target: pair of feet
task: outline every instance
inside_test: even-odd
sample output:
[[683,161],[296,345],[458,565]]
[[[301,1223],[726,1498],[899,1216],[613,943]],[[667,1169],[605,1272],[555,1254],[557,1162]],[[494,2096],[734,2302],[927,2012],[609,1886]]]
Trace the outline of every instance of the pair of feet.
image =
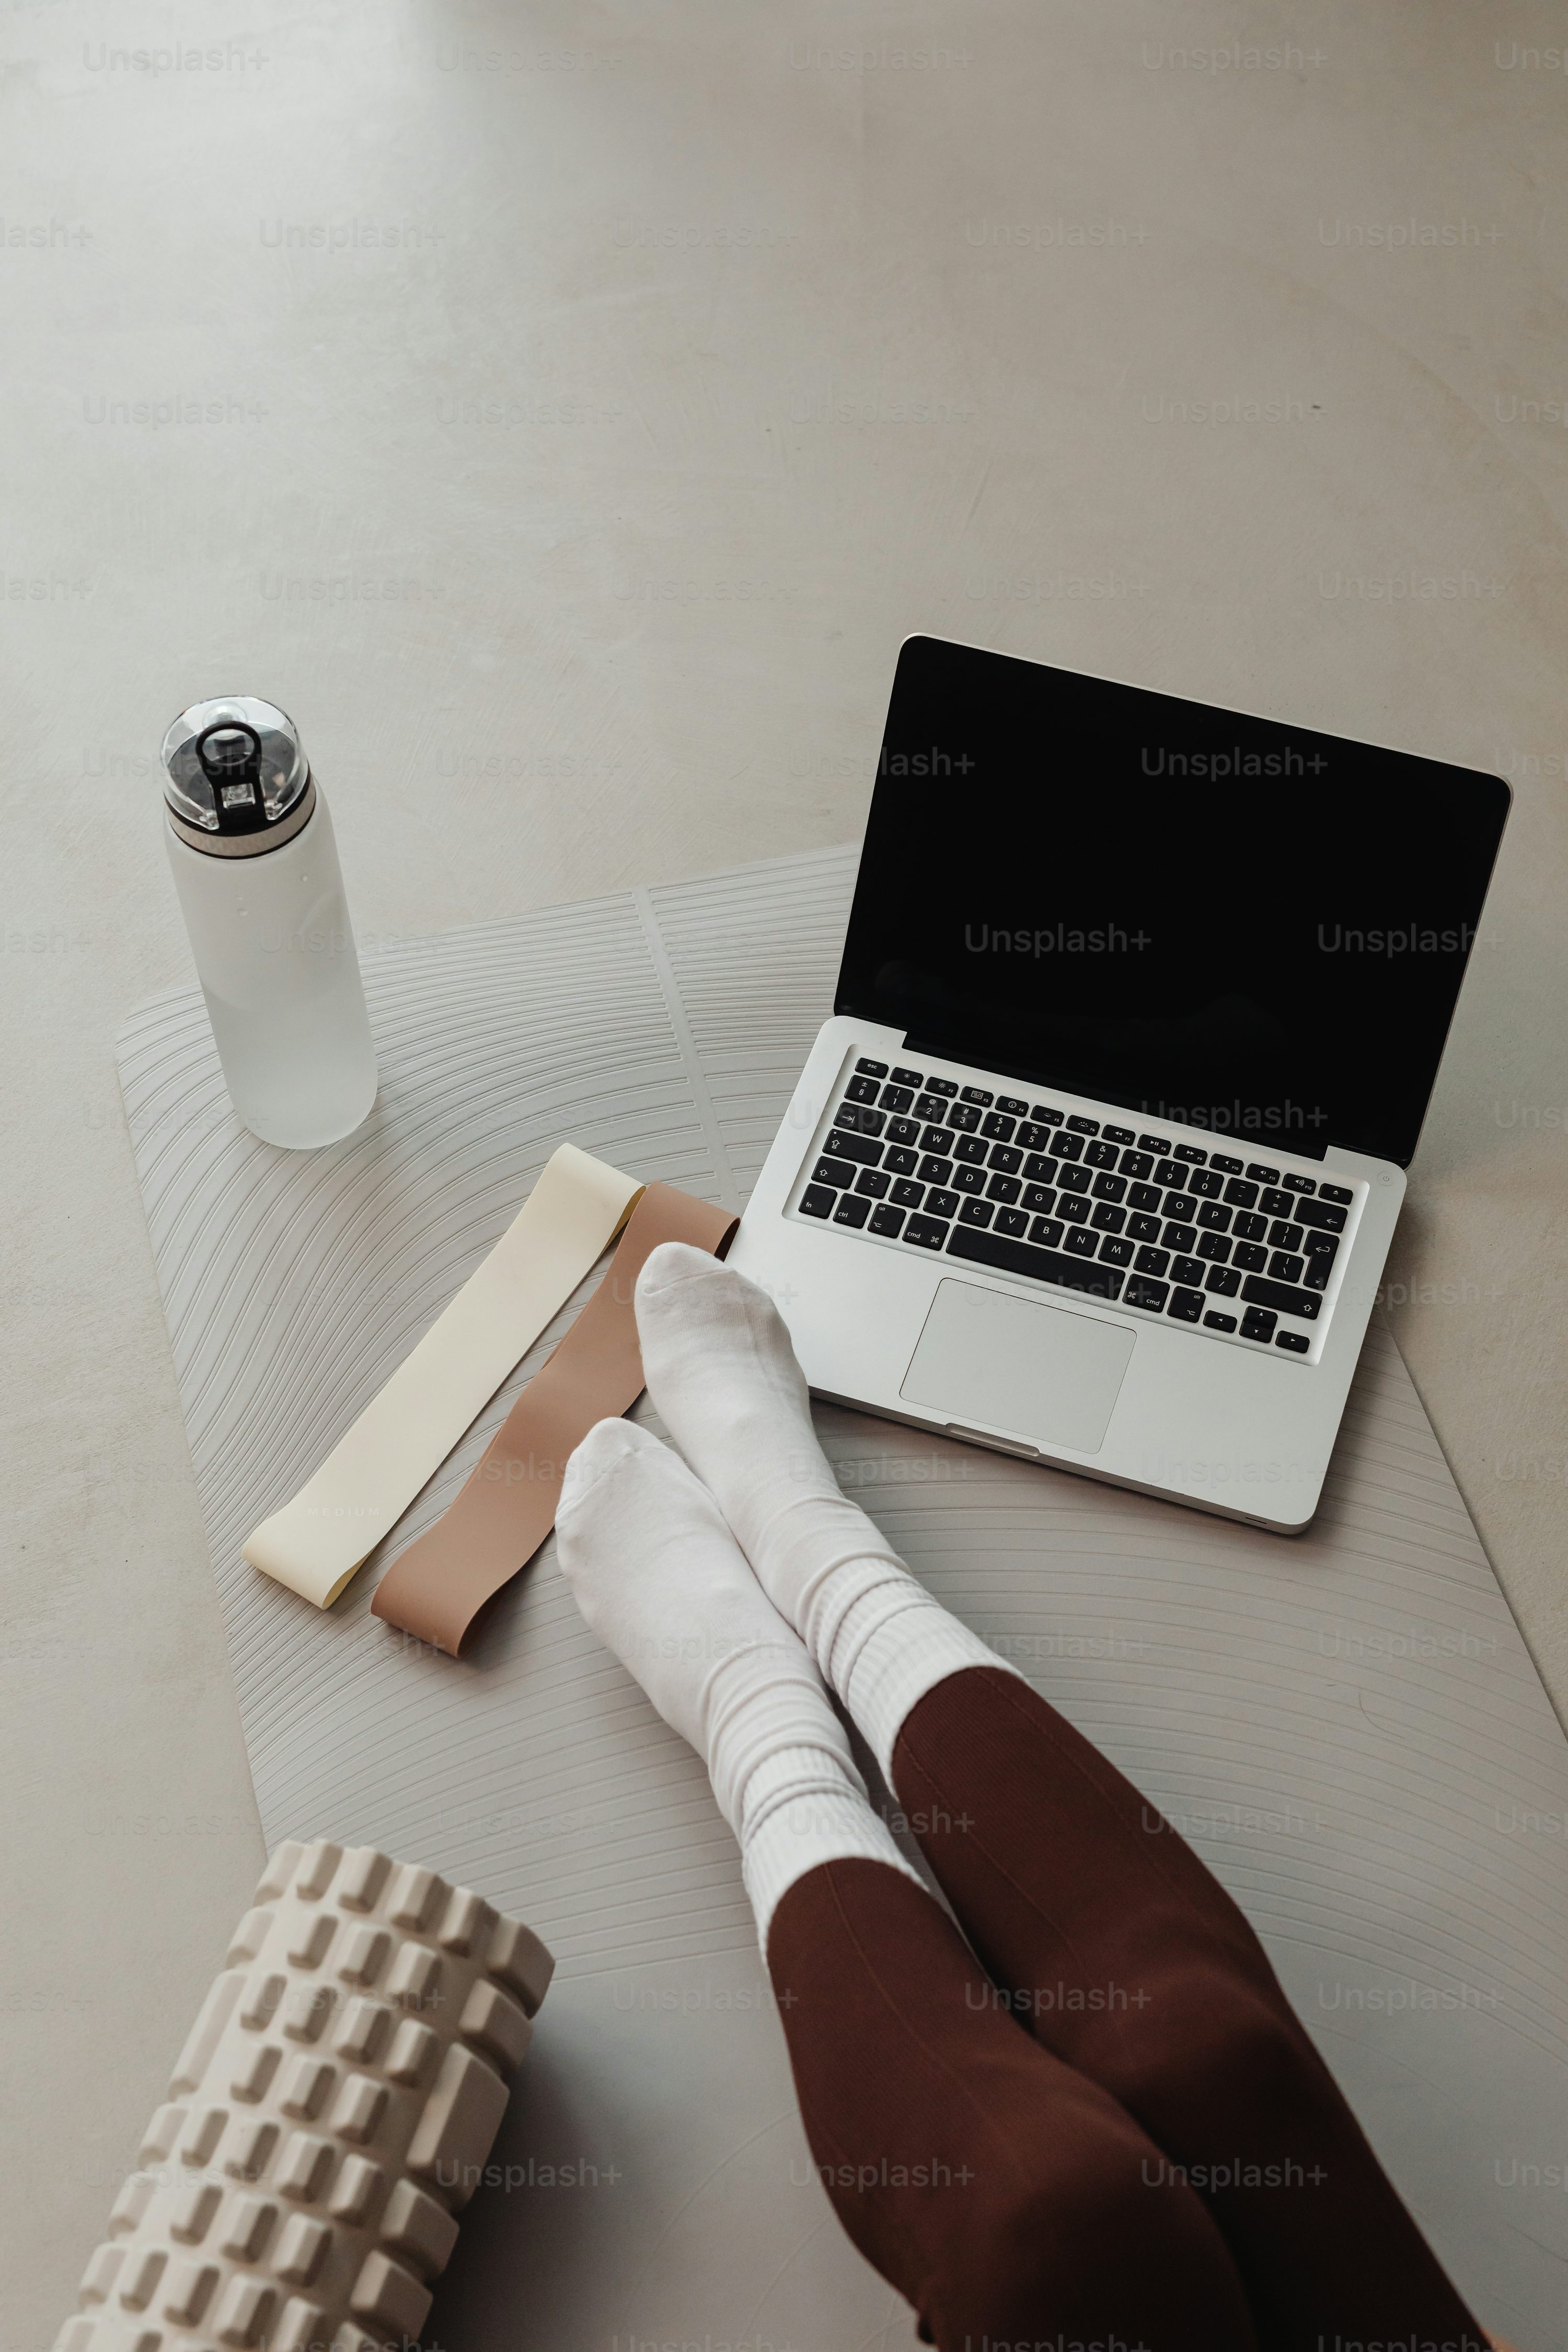
[[789,1884],[822,1860],[858,1853],[905,1868],[855,1769],[847,1734],[825,1693],[832,1685],[887,1772],[899,1730],[915,1701],[948,1673],[996,1657],[926,1594],[863,1511],[843,1496],[814,1434],[807,1389],[782,1319],[763,1291],[696,1248],[668,1243],[650,1255],[637,1283],[635,1304],[647,1391],[679,1453],[625,1420],[599,1423],[571,1456],[557,1517],[558,1559],[588,1624],[634,1675],[663,1717],[706,1759],[720,1806],[738,1836],[764,1948],[771,1912]]

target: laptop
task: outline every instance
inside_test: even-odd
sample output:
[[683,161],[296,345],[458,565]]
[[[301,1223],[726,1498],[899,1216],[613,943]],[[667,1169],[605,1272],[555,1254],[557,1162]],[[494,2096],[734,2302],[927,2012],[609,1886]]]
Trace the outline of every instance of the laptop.
[[923,635],[901,646],[832,1016],[821,1029],[731,1248],[730,1260],[776,1298],[814,1392],[920,1428],[1290,1534],[1314,1516],[1510,805],[1509,786],[1487,773]]

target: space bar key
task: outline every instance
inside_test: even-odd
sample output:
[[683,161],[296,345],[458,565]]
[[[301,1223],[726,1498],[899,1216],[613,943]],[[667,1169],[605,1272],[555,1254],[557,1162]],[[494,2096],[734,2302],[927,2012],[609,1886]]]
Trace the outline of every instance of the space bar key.
[[1125,1276],[1121,1269],[1036,1246],[980,1229],[954,1224],[950,1236],[946,1254],[1006,1273],[1042,1281],[1110,1300],[1119,1298]]

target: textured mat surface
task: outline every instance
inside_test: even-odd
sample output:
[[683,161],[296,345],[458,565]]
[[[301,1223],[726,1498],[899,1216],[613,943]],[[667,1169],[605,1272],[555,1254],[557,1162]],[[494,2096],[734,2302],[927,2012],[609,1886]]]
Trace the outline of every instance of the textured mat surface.
[[[559,1974],[496,2154],[497,2179],[472,2205],[427,2333],[463,2352],[626,2352],[649,2342],[815,2352],[913,2344],[908,2314],[843,2242],[808,2160],[733,1847],[697,1762],[583,1627],[547,1547],[461,1664],[425,1653],[367,1614],[380,1570],[447,1505],[514,1396],[582,1302],[571,1303],[329,1616],[254,1573],[238,1557],[243,1536],[301,1483],[505,1226],[551,1150],[563,1139],[715,1201],[744,1202],[831,992],[856,861],[835,851],[400,944],[365,961],[384,1086],[372,1120],[343,1146],[301,1158],[260,1145],[234,1121],[195,990],[141,1007],[121,1034],[121,1079],[266,1834],[374,1844],[426,1863],[529,1921],[558,1954]],[[1568,1748],[1392,1340],[1373,1330],[1318,1520],[1293,1542],[827,1408],[818,1423],[840,1475],[931,1587],[1112,1757],[1237,1895],[1406,2197],[1482,2315],[1532,2352],[1564,2352],[1568,2226]]]

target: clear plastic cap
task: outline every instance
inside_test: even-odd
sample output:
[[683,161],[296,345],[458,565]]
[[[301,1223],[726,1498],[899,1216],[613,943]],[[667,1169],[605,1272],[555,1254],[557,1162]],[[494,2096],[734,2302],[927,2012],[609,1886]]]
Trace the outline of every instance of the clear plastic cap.
[[172,814],[185,824],[214,835],[252,834],[268,831],[297,807],[310,782],[310,772],[294,722],[280,709],[253,697],[231,697],[205,701],[187,708],[169,727],[162,746],[166,797]]

